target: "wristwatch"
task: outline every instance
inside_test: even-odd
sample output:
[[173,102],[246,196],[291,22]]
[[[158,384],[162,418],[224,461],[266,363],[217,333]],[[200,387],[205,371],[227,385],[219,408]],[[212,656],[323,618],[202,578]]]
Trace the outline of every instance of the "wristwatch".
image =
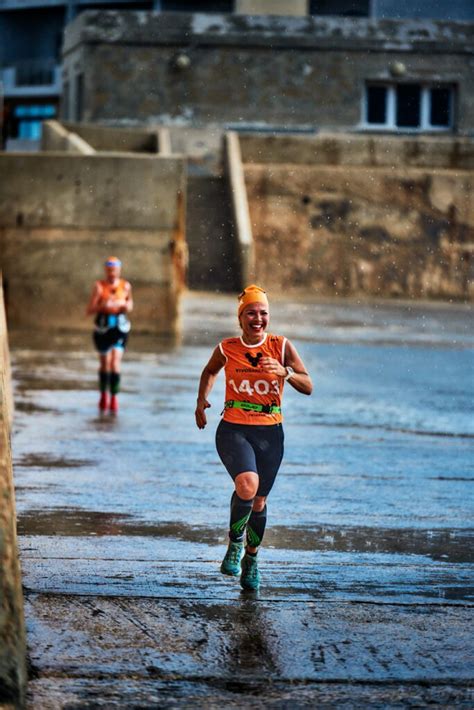
[[287,373],[284,379],[285,379],[285,381],[290,379],[295,373],[293,368],[289,366],[286,366],[285,370],[286,368]]

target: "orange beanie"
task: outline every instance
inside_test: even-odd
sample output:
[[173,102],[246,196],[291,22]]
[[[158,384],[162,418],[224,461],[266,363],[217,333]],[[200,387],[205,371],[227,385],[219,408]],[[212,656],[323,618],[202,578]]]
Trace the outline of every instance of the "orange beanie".
[[265,291],[259,287],[255,285],[251,285],[246,287],[243,292],[239,295],[238,308],[238,316],[240,316],[243,310],[248,304],[253,303],[260,303],[264,305],[268,308],[269,304]]

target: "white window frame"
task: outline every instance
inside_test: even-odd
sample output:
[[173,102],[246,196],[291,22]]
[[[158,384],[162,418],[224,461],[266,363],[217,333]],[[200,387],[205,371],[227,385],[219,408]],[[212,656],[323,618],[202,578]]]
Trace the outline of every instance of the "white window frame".
[[[362,120],[359,127],[364,130],[379,131],[385,131],[405,133],[436,132],[449,132],[453,130],[454,126],[454,99],[455,87],[450,84],[425,84],[418,82],[409,82],[420,87],[420,126],[416,127],[405,127],[396,125],[396,96],[398,83],[375,82],[366,82],[363,93],[361,114]],[[450,124],[447,126],[438,126],[430,124],[431,95],[431,89],[440,88],[450,88]],[[386,119],[385,123],[369,123],[368,118],[368,89],[375,86],[386,88]]]

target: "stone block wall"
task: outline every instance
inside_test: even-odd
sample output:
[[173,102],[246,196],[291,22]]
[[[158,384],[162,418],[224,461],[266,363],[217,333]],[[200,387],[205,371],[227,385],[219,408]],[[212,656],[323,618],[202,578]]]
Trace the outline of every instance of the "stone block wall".
[[257,281],[273,292],[299,290],[316,295],[356,295],[469,299],[474,297],[473,275],[474,233],[473,171],[361,166],[342,166],[283,164],[246,164],[245,175],[255,246],[255,265]]

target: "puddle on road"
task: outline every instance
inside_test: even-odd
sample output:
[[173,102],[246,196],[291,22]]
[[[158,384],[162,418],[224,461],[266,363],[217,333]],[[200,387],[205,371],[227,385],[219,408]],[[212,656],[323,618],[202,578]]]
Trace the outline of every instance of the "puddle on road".
[[[459,563],[474,563],[474,529],[429,530],[376,528],[343,526],[337,527],[291,527],[274,525],[266,531],[266,546],[278,549],[325,552],[397,554],[402,555],[408,554],[426,556],[436,561]],[[94,535],[101,536],[130,536],[168,538],[195,543],[220,544],[224,531],[220,528],[188,525],[176,522],[166,522],[153,524],[141,522],[132,516],[105,512],[62,508],[51,510],[30,510],[18,517],[19,535],[45,535],[72,536]]]
[[78,459],[59,457],[57,458],[46,455],[38,454],[27,454],[15,461],[15,468],[22,467],[37,467],[49,469],[50,468],[73,468],[93,465],[94,461],[86,459]]
[[60,415],[61,414],[60,410],[41,406],[27,401],[15,401],[15,411],[24,413],[28,414],[39,413],[52,413]]
[[50,378],[45,378],[33,377],[15,373],[16,385],[16,389],[19,394],[23,394],[29,392],[37,390],[42,391],[87,391],[96,389],[96,381],[92,379],[82,380],[84,381],[73,379],[67,380],[63,379],[54,380]]

